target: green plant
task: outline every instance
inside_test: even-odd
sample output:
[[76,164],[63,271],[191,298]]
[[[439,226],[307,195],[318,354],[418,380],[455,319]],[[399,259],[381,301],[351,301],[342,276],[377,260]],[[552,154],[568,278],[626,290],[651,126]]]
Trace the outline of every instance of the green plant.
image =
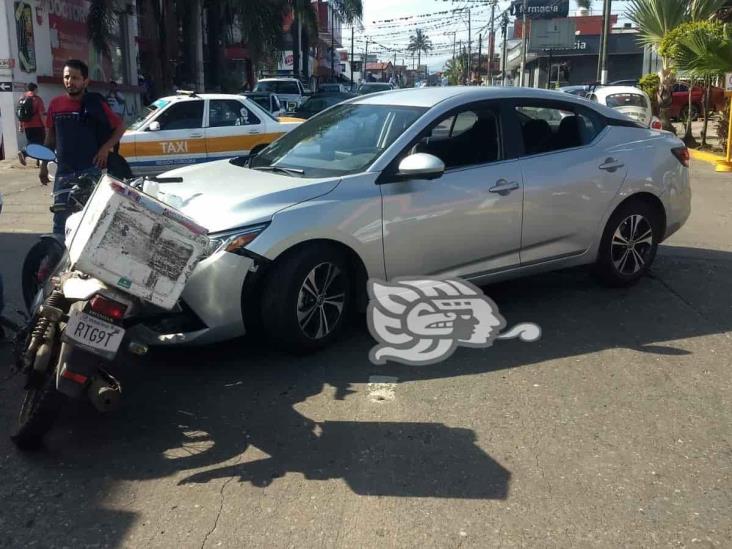
[[658,74],[654,73],[648,73],[639,80],[639,86],[649,97],[651,101],[653,114],[658,116],[658,92],[660,81]]

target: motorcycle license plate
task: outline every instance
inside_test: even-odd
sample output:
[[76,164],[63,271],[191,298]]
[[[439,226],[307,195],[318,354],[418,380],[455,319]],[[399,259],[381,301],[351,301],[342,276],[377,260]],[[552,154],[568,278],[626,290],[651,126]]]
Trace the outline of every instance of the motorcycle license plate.
[[70,316],[64,334],[65,338],[77,343],[105,353],[116,354],[125,334],[125,330],[120,327],[92,316],[83,312],[75,311]]

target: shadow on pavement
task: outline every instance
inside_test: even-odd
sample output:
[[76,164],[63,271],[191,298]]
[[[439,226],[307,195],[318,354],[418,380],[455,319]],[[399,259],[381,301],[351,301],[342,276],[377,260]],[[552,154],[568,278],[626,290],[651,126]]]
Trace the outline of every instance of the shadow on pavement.
[[[582,270],[564,271],[486,287],[486,293],[497,303],[510,326],[525,321],[538,323],[543,328],[543,340],[529,344],[516,341],[497,342],[490,350],[460,349],[445,363],[421,367],[396,365],[372,366],[367,357],[372,344],[363,317],[346,337],[325,352],[304,357],[290,357],[270,350],[263,344],[235,342],[205,348],[156,351],[143,360],[132,360],[125,368],[121,379],[126,390],[122,411],[102,419],[87,406],[71,407],[48,438],[47,452],[26,457],[15,453],[5,436],[0,442],[6,479],[0,486],[0,497],[10,510],[0,522],[0,544],[11,544],[28,520],[34,520],[33,535],[41,538],[54,532],[54,524],[39,524],[38,516],[54,516],[54,523],[67,522],[79,542],[118,545],[135,518],[133,514],[102,509],[104,497],[118,482],[179,477],[179,484],[202,483],[229,477],[261,487],[269,485],[287,473],[299,472],[307,479],[343,479],[356,494],[407,497],[501,499],[508,498],[510,473],[476,444],[474,431],[435,423],[359,421],[315,421],[297,411],[296,406],[331,389],[336,400],[367,399],[360,387],[374,375],[398,377],[399,384],[496,372],[520,366],[535,365],[613,348],[628,348],[661,355],[687,354],[672,341],[727,332],[732,328],[728,279],[732,272],[732,253],[663,247],[652,275],[630,289],[611,290],[601,287]],[[0,384],[1,431],[8,433],[18,403],[17,382]],[[271,456],[247,462],[247,447],[253,446]],[[38,502],[38,508],[24,509],[29,497]]]

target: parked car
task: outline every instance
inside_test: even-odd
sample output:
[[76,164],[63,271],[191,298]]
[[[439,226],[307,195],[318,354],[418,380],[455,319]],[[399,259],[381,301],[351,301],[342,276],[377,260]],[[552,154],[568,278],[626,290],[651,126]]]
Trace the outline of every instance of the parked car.
[[252,329],[271,337],[279,347],[300,351],[320,348],[335,339],[352,309],[366,310],[366,280],[411,276],[453,276],[480,284],[589,263],[601,279],[613,286],[627,286],[641,279],[653,262],[658,244],[676,232],[691,214],[687,148],[671,133],[648,130],[613,109],[566,94],[527,88],[479,87],[435,87],[359,97],[336,106],[307,121],[259,153],[248,164],[237,159],[170,171],[166,176],[183,178],[181,183],[159,185],[161,196],[171,192],[180,198],[182,212],[207,229],[213,243],[210,256],[196,267],[183,294],[179,320],[147,333],[150,343],[206,343],[237,337]]
[[641,89],[629,86],[607,86],[605,87],[597,88],[586,96],[589,100],[597,102],[617,110],[646,127],[650,127],[653,118],[652,107],[650,99]]
[[587,84],[583,85],[576,85],[564,86],[557,88],[557,90],[566,93],[580,97],[586,97],[591,91],[602,86],[599,85],[590,85]]
[[126,159],[134,175],[153,175],[175,167],[252,154],[269,144],[301,123],[301,119],[282,122],[257,104],[242,95],[186,93],[159,99],[145,109],[141,116],[128,128],[121,141],[120,152]]
[[287,111],[282,105],[276,94],[269,92],[246,92],[241,94],[257,104],[261,107],[269,112],[276,117],[286,115]]
[[349,88],[343,84],[335,83],[321,83],[318,87],[318,93],[349,93]]
[[357,92],[358,95],[362,95],[379,92],[386,91],[390,91],[395,88],[390,84],[385,82],[367,82],[361,84],[358,89]]
[[295,78],[266,78],[258,81],[253,90],[255,92],[268,92],[275,93],[281,102],[289,112],[291,112],[298,109],[306,99],[308,92],[301,82]]
[[637,79],[627,79],[625,80],[620,80],[612,82],[607,85],[611,86],[625,86],[638,87],[639,80]]
[[[670,113],[671,118],[686,120],[689,110],[693,121],[703,113],[702,100],[704,89],[698,86],[693,86],[691,91],[692,99],[691,111],[689,108],[689,86],[682,82],[678,82],[673,86],[672,97],[672,103]],[[709,111],[716,112],[723,110],[726,104],[725,94],[723,89],[718,87],[712,86],[710,90],[709,106]]]
[[320,112],[328,108],[351,98],[356,97],[356,94],[346,93],[317,93],[312,96],[296,111],[290,113],[291,118],[307,119]]

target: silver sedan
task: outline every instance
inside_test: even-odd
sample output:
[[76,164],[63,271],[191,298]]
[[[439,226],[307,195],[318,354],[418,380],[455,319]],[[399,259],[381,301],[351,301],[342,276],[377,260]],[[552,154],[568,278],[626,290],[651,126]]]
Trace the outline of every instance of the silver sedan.
[[209,230],[214,243],[210,255],[197,268],[184,292],[177,314],[146,329],[152,343],[211,343],[257,330],[284,347],[298,351],[320,348],[337,336],[349,312],[367,307],[366,280],[409,276],[460,277],[478,284],[590,263],[601,280],[612,285],[632,285],[649,270],[659,243],[679,229],[690,215],[688,152],[681,141],[669,133],[644,128],[615,110],[561,93],[523,88],[441,87],[400,90],[358,97],[324,111],[270,145],[252,159],[238,158],[178,169],[167,174],[183,177],[183,183],[161,185],[162,193],[175,196],[183,211]]

